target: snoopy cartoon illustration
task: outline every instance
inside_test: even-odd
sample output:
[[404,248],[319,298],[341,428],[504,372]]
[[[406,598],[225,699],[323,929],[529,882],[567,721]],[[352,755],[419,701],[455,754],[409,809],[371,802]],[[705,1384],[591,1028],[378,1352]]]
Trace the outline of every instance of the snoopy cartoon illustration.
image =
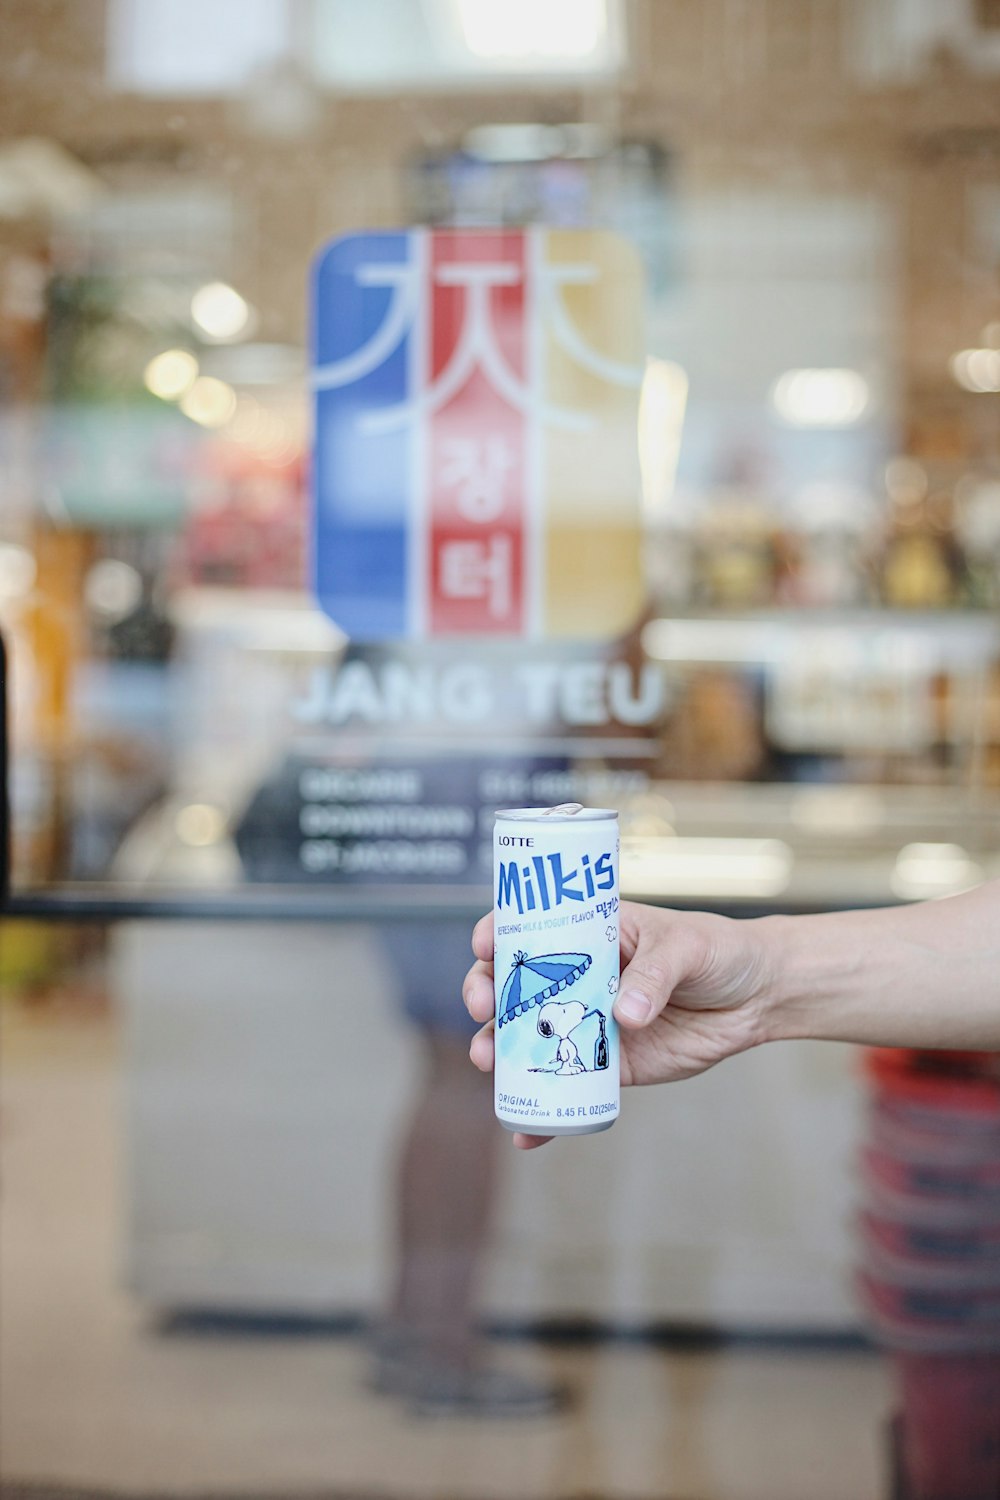
[[[563,999],[563,994],[570,985],[577,983],[591,966],[592,956],[582,953],[564,953],[530,956],[524,952],[517,952],[498,1004],[497,1024],[500,1028],[537,1008],[536,1030],[546,1040],[557,1039],[555,1059],[530,1070],[565,1077],[605,1069],[610,1065],[605,1014],[597,1007],[589,1008],[583,999]],[[574,1035],[586,1020],[596,1020],[598,1031],[592,1066],[584,1062]]]
[[536,1030],[547,1039],[558,1037],[555,1068],[535,1069],[531,1071],[554,1071],[557,1076],[571,1076],[587,1071],[582,1063],[576,1043],[571,1039],[571,1035],[587,1016],[586,1006],[582,1001],[573,1000],[562,1003],[549,1002],[542,1005],[539,1011]]
[[609,1061],[605,1017],[598,1008],[588,1010],[583,1001],[572,1000],[564,1002],[548,1002],[541,1005],[537,1022],[537,1030],[545,1038],[559,1037],[554,1066],[535,1068],[530,1071],[552,1073],[556,1076],[572,1076],[589,1071],[581,1059],[577,1045],[572,1039],[572,1034],[587,1019],[596,1018],[599,1028],[599,1037],[595,1047],[593,1072],[607,1068]]

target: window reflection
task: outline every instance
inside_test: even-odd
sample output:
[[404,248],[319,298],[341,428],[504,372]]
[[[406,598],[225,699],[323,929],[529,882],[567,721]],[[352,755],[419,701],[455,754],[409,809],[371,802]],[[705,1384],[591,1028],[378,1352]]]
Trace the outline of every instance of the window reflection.
[[[584,800],[621,808],[623,883],[634,898],[751,913],[941,897],[1000,874],[1000,594],[998,30],[995,5],[787,3],[342,0],[64,0],[10,11],[0,115],[0,623],[7,651],[14,917],[0,936],[5,1113],[4,1424],[12,1480],[141,1493],[324,1488],[377,1494],[802,1496],[878,1495],[891,1471],[906,1496],[996,1493],[996,1060],[953,1053],[859,1059],[807,1046],[751,1055],[678,1090],[636,1092],[607,1138],[514,1160],[497,1137],[458,996],[473,916],[487,904],[491,810],[502,804]],[[338,557],[360,607],[350,621],[314,601],[312,365],[309,265],[334,238],[410,227],[436,234],[614,234],[632,246],[645,275],[645,327],[624,440],[562,434],[560,530],[546,555],[567,638],[492,639],[456,626],[443,640],[366,640],[377,562]],[[491,512],[514,470],[497,433],[449,432],[439,477],[468,517]],[[447,567],[453,603],[503,607],[504,559],[460,539]],[[582,330],[598,352],[629,332],[620,310]],[[387,450],[345,463],[370,499]],[[574,364],[578,287],[561,287]],[[494,340],[510,364],[511,317]]]

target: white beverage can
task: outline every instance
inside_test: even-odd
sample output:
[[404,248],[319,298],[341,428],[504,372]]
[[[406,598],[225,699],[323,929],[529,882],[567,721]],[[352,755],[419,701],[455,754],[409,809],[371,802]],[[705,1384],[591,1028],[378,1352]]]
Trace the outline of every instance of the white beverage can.
[[620,976],[619,921],[619,833],[617,812],[566,804],[558,807],[502,810],[496,813],[494,840],[495,1114],[509,1130],[540,1135],[570,1135],[602,1131],[612,1126],[620,1110],[619,1032],[611,1012]]

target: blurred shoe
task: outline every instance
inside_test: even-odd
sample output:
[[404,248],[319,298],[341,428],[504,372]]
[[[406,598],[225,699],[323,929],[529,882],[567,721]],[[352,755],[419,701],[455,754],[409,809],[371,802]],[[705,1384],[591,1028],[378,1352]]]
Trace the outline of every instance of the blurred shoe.
[[565,1410],[570,1400],[570,1390],[559,1383],[480,1363],[466,1364],[450,1362],[421,1349],[384,1342],[377,1346],[368,1385],[375,1393],[404,1398],[416,1416],[465,1416],[496,1419],[547,1416]]
[[477,1367],[466,1370],[449,1370],[442,1368],[425,1372],[419,1392],[411,1398],[411,1406],[415,1414],[423,1417],[464,1415],[483,1418],[517,1418],[549,1416],[566,1410],[570,1403],[570,1391],[559,1383],[493,1367]]

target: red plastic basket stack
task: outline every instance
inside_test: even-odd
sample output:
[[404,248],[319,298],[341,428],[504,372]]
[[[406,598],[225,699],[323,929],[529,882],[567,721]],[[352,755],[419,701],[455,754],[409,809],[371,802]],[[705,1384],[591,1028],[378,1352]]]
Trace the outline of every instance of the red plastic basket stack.
[[868,1139],[862,1160],[865,1205],[861,1216],[862,1294],[877,1336],[894,1360],[901,1402],[896,1425],[897,1494],[905,1500],[1000,1500],[1000,1069],[997,1058],[980,1054],[911,1052],[883,1049],[866,1054],[866,1067],[872,1086]]

